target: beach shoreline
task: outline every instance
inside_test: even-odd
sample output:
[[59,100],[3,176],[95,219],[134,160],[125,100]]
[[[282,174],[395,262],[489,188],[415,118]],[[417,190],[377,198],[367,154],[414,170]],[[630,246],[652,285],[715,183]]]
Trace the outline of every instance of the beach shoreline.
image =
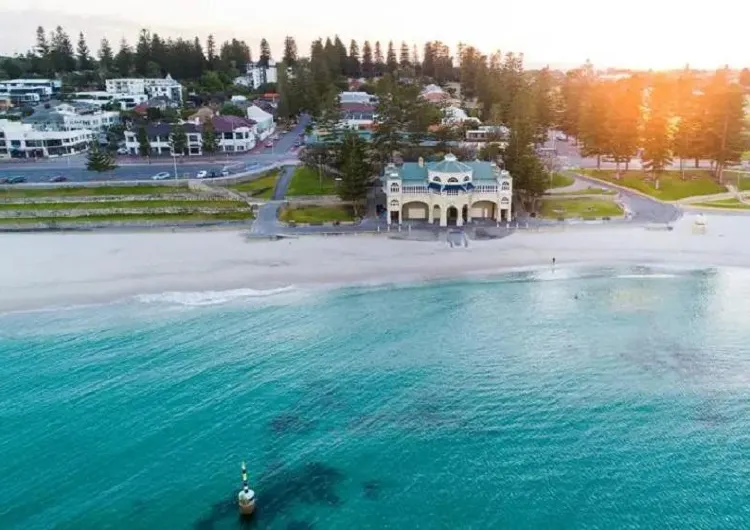
[[750,222],[744,218],[714,216],[705,235],[694,235],[691,215],[677,222],[673,231],[650,231],[641,227],[625,226],[551,232],[518,232],[498,240],[471,241],[468,248],[451,248],[443,242],[390,239],[387,234],[328,237],[309,236],[276,241],[248,239],[246,230],[209,230],[7,234],[0,237],[0,247],[5,258],[0,261],[0,313],[113,302],[140,296],[167,293],[210,293],[244,289],[259,296],[289,287],[325,289],[350,285],[384,284],[488,276],[516,270],[551,266],[553,256],[558,268],[591,266],[665,264],[701,267],[750,267],[750,251],[742,244]]

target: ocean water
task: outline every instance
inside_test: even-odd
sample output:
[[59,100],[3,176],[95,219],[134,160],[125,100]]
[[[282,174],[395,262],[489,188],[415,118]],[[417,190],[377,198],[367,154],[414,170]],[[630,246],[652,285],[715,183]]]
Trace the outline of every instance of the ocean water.
[[[488,279],[319,291],[196,293],[142,297],[112,305],[3,315],[0,320],[0,525],[1,529],[382,529],[481,529],[750,528],[750,314],[750,271],[631,267],[526,271]],[[243,459],[258,495],[258,512],[250,524],[238,521],[235,502]]]

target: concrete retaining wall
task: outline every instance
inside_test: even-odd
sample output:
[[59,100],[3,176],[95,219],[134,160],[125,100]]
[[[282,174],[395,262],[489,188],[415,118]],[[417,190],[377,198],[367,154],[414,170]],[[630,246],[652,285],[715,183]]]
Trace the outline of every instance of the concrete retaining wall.
[[[147,209],[139,208],[94,208],[90,209],[46,210],[26,211],[28,210],[0,210],[0,218],[5,219],[11,218],[56,217],[64,218],[69,217],[77,217],[107,215],[130,214],[140,214],[144,215],[153,214],[192,214],[197,213],[212,214],[226,212],[226,209],[214,208],[151,208]],[[230,210],[234,212],[244,212],[251,213],[253,209],[250,207],[245,207]]]

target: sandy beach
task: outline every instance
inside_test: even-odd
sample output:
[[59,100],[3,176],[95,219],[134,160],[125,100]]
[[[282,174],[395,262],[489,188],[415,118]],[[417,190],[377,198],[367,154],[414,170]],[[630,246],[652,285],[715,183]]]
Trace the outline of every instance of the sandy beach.
[[446,243],[393,240],[384,235],[306,237],[276,241],[249,241],[241,231],[207,231],[183,232],[14,234],[0,236],[0,312],[115,301],[135,296],[179,292],[177,296],[200,297],[207,292],[237,290],[237,296],[249,296],[261,291],[286,288],[446,278],[470,274],[491,274],[514,268],[548,266],[554,256],[559,267],[593,264],[676,264],[694,266],[750,266],[750,250],[745,243],[750,219],[737,216],[709,216],[706,235],[693,234],[694,215],[687,215],[674,225],[674,231],[657,231],[635,226],[609,227],[568,227],[564,230],[544,232],[519,232],[499,240],[472,241],[468,248],[450,248]]

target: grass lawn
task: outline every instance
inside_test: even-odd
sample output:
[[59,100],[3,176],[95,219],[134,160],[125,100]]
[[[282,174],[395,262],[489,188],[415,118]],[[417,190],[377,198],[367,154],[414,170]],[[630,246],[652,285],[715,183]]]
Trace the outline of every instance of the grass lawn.
[[271,199],[278,177],[279,171],[275,170],[255,180],[230,186],[228,188],[241,193],[246,193],[254,197],[264,199]]
[[733,170],[731,171],[727,170],[724,174],[724,178],[726,183],[737,186],[740,191],[750,191],[750,172],[744,170],[740,173]]
[[578,191],[561,192],[550,194],[551,197],[566,196],[589,195],[615,195],[617,192],[613,190],[604,189],[599,187],[588,187],[588,188],[577,190]]
[[349,206],[338,205],[336,206],[320,206],[310,205],[312,206],[288,207],[283,209],[280,214],[280,220],[286,222],[306,223],[327,222],[339,221],[344,222],[354,220],[353,209]]
[[622,208],[612,200],[589,198],[564,198],[560,199],[548,198],[542,200],[541,216],[549,218],[575,218],[579,217],[588,218],[598,218],[606,216],[619,216],[623,214]]
[[306,166],[298,166],[293,173],[287,192],[286,196],[303,196],[326,195],[335,195],[335,181],[331,178],[323,174],[322,185],[317,170]]
[[225,200],[197,200],[193,201],[187,200],[149,200],[145,201],[113,201],[91,202],[53,202],[20,204],[16,203],[0,203],[0,210],[62,210],[85,209],[126,208],[132,209],[139,208],[147,209],[154,208],[201,208],[232,209],[248,206],[244,203],[239,201]]
[[742,153],[741,158],[743,161],[750,160],[750,151],[746,151]]
[[249,220],[253,218],[251,212],[236,212],[231,211],[214,214],[191,213],[169,214],[164,213],[144,214],[120,214],[65,217],[35,217],[13,218],[0,218],[0,224],[19,224],[52,223],[56,224],[65,223],[110,222],[138,222],[142,221],[165,222],[192,222],[215,221],[234,221]]
[[570,186],[574,184],[575,180],[573,177],[564,174],[558,173],[553,173],[551,180],[550,188],[561,188]]
[[742,209],[750,209],[750,205],[743,203],[734,197],[729,199],[724,199],[712,201],[697,203],[692,204],[692,206],[709,207],[719,208]]
[[49,197],[74,197],[130,195],[161,195],[179,193],[190,193],[190,190],[185,186],[103,186],[99,187],[75,187],[41,188],[37,189],[27,188],[0,189],[0,199],[7,198],[26,198]]
[[726,192],[726,188],[715,181],[708,170],[698,170],[686,171],[686,179],[682,180],[678,171],[663,172],[659,179],[659,189],[655,189],[653,180],[643,172],[632,170],[622,174],[622,178],[615,179],[615,170],[585,170],[584,174],[588,175],[639,191],[656,198],[669,201],[682,199],[687,197],[708,195]]

